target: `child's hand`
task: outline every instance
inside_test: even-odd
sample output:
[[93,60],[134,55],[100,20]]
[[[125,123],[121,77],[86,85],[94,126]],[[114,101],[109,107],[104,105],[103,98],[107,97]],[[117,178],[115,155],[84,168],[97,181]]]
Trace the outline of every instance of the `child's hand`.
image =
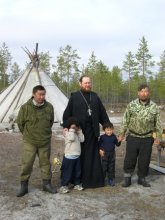
[[64,128],[63,131],[63,135],[65,136],[68,131],[68,128]]
[[100,156],[103,157],[105,153],[104,150],[100,149],[99,152]]
[[77,133],[81,132],[81,128],[79,127],[77,127],[76,131]]

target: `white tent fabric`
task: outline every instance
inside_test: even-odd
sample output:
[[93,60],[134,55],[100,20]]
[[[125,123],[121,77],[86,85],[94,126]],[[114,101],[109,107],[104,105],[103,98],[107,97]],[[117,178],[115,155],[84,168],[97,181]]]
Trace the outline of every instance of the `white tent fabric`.
[[7,122],[9,122],[10,118],[16,118],[17,115],[20,108],[27,100],[31,98],[32,94],[32,91],[33,87],[40,84],[44,86],[46,90],[46,100],[52,104],[54,108],[54,114],[56,123],[57,122],[61,122],[63,113],[68,101],[67,97],[62,93],[47,74],[38,68],[29,65],[23,75],[22,75],[13,83],[5,90],[0,94],[0,123]]

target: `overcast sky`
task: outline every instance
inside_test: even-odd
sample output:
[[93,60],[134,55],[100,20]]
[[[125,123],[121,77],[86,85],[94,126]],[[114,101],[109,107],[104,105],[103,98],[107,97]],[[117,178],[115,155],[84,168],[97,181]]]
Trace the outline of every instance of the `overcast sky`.
[[65,47],[68,43],[73,49],[77,49],[78,53],[81,58],[81,62],[86,65],[93,50],[98,59],[103,61],[110,69],[115,65],[121,67],[126,54],[130,51],[136,53],[139,45],[139,41],[144,35],[148,43],[149,50],[157,62],[160,56],[165,49],[165,0],[0,0],[0,43],[5,42],[9,48],[14,60],[23,68],[26,61],[29,61],[27,56],[21,47],[26,47],[32,51],[35,47],[35,43],[39,42],[39,51],[45,52],[50,51],[50,55],[54,58],[54,63],[60,47]]

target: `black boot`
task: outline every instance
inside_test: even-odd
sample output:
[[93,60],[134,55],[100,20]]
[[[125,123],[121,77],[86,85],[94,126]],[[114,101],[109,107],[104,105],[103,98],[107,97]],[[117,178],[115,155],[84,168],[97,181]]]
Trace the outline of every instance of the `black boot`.
[[143,186],[144,187],[151,187],[151,185],[144,179],[146,178],[143,178],[139,177],[138,180],[138,184]]
[[15,196],[20,197],[21,197],[28,193],[28,181],[21,181],[21,188],[17,195]]
[[123,182],[122,187],[129,187],[131,184],[131,177],[124,177],[124,184]]
[[56,189],[52,187],[51,182],[50,180],[43,180],[43,191],[45,191],[53,194],[57,193],[57,190]]

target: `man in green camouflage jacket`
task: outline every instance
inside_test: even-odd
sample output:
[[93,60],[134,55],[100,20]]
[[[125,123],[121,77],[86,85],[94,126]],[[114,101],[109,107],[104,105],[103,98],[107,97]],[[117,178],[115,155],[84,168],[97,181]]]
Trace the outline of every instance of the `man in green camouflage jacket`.
[[139,184],[145,187],[150,187],[150,184],[146,181],[145,177],[146,177],[148,173],[151,154],[152,150],[152,146],[154,141],[153,135],[153,131],[155,131],[157,136],[154,144],[159,144],[162,136],[162,129],[160,119],[160,113],[158,107],[154,102],[150,100],[150,88],[145,84],[141,84],[138,89],[138,98],[129,103],[125,111],[119,135],[121,139],[124,139],[125,134],[128,130],[128,135],[126,138],[127,145],[126,148],[126,153],[124,163],[124,182],[123,187],[127,187],[131,185],[131,177],[133,173],[136,166],[136,162],[138,161],[137,173],[138,177],[138,184]]
[[32,98],[25,103],[21,108],[18,114],[17,121],[18,126],[23,136],[22,162],[21,167],[21,188],[16,197],[21,197],[28,193],[28,181],[30,177],[32,171],[33,165],[36,155],[38,155],[42,178],[43,180],[43,190],[52,193],[56,193],[56,190],[52,188],[51,183],[51,176],[50,153],[51,137],[52,133],[51,128],[53,124],[54,120],[54,111],[53,107],[50,103],[45,100],[46,91],[44,87],[40,85],[33,87],[33,94]]

